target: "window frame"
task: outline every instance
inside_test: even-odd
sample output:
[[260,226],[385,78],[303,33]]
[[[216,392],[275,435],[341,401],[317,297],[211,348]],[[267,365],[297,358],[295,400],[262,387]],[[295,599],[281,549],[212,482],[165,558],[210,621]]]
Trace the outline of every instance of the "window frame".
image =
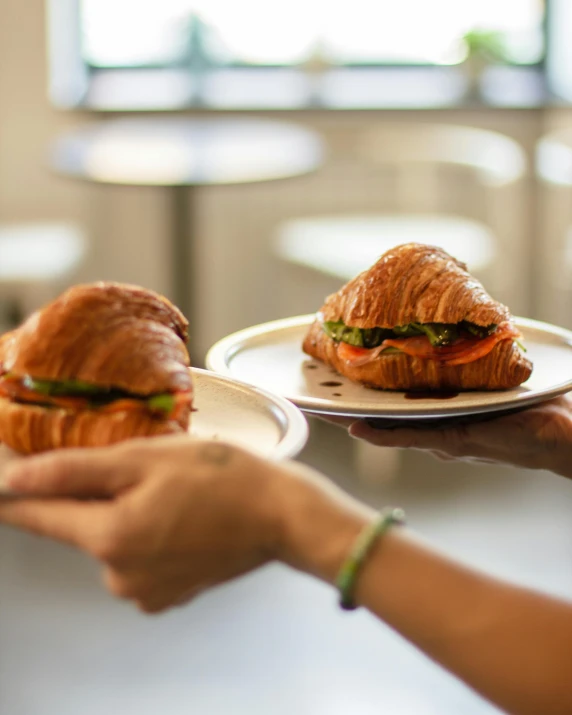
[[[106,111],[105,102],[101,100],[107,78],[111,81],[120,77],[128,85],[128,76],[133,77],[133,85],[148,73],[170,77],[188,75],[189,84],[200,84],[200,78],[222,72],[248,72],[254,77],[273,74],[277,77],[280,72],[304,74],[304,69],[286,64],[259,65],[237,62],[219,66],[210,64],[203,52],[199,49],[199,64],[196,70],[184,63],[160,64],[149,64],[133,66],[98,66],[87,63],[83,57],[81,43],[81,0],[47,0],[49,48],[49,93],[52,103],[57,107],[66,109],[83,108]],[[426,63],[347,63],[336,65],[335,69],[344,71],[361,70],[375,72],[378,77],[390,73],[399,73],[405,78],[423,72],[427,77],[448,74],[452,77],[460,72],[458,64],[448,67]],[[544,38],[544,54],[538,63],[526,65],[509,65],[516,73],[533,77],[543,85],[535,99],[523,103],[527,104],[544,103],[550,94],[545,90],[549,83],[546,70],[550,64],[550,32],[553,25],[551,0],[545,0],[545,15],[542,29]],[[125,109],[138,110],[217,109],[202,97],[200,90],[190,93],[187,101],[175,100],[170,107],[158,103],[156,108],[150,101],[142,101],[140,108],[132,104]],[[460,95],[457,101],[453,101],[453,106],[463,106],[467,101]],[[300,109],[302,106],[280,107],[269,106],[265,109],[281,108]],[[309,101],[307,108],[316,108],[315,102]],[[489,103],[483,96],[482,104]],[[237,109],[247,109],[238,104]]]

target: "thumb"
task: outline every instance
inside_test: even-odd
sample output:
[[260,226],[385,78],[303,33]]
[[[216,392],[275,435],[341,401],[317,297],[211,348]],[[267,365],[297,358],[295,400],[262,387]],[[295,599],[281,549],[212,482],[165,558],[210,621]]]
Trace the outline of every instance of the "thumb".
[[122,457],[112,448],[58,449],[50,453],[13,460],[5,468],[3,481],[9,490],[18,494],[41,496],[112,497],[139,482],[143,474],[134,464]]

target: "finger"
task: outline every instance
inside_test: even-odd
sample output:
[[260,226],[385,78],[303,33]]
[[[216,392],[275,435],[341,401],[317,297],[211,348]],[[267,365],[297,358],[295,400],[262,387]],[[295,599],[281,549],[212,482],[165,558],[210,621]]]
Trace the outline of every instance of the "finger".
[[126,577],[123,572],[119,572],[113,567],[107,565],[103,567],[102,576],[104,585],[110,594],[118,598],[130,600],[136,598],[137,592],[132,581]]
[[350,426],[349,433],[352,437],[363,439],[375,445],[441,451],[447,453],[454,438],[454,430],[439,430],[423,429],[401,428],[379,429],[374,428],[364,421],[357,421]]
[[113,496],[131,486],[142,478],[142,474],[129,459],[113,448],[98,448],[96,449],[66,449],[13,461],[6,466],[3,481],[10,490],[16,493],[47,496],[106,497]]
[[168,608],[185,605],[208,587],[204,584],[182,585],[180,573],[166,573],[161,569],[153,568],[149,569],[142,565],[126,570],[108,566],[103,568],[103,578],[104,584],[109,593],[118,598],[132,601],[143,611],[147,613],[157,613]]
[[435,458],[440,461],[447,462],[453,461],[457,461],[457,459],[449,454],[438,450],[434,450],[430,449],[432,450],[428,450],[428,453]]
[[462,461],[470,463],[479,464],[496,465],[503,464],[504,460],[500,457],[497,459],[491,458],[491,459],[479,456],[468,456],[462,458],[461,457]]
[[94,502],[86,503],[79,503],[75,501],[54,501],[31,499],[0,500],[0,522],[16,527],[21,528],[38,535],[52,538],[91,551],[96,543],[98,535],[103,533],[109,509],[107,504]]
[[454,456],[448,453],[435,450],[428,450],[428,453],[440,461],[449,462],[459,462],[494,465],[498,465],[500,460],[498,459],[490,459],[483,457],[466,455]]
[[157,614],[171,608],[182,607],[189,603],[207,589],[208,585],[201,585],[182,591],[176,588],[171,591],[168,589],[150,593],[135,599],[137,607],[143,612],[147,614]]
[[172,592],[177,593],[181,590],[180,583],[180,577],[177,573],[175,579],[167,569],[135,561],[130,564],[120,566],[105,564],[102,574],[104,585],[111,594],[118,598],[137,601],[146,600],[160,596],[166,597],[166,594]]
[[340,426],[344,428],[348,428],[356,419],[355,417],[347,417],[336,415],[321,414],[316,413],[311,415],[311,416],[320,420],[321,421]]
[[173,607],[182,607],[187,605],[205,590],[204,587],[196,587],[187,590],[173,602]]

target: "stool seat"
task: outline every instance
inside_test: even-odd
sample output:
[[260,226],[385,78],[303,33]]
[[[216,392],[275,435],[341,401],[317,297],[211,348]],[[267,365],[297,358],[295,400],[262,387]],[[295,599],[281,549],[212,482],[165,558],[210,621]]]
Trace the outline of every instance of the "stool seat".
[[448,215],[344,215],[338,216],[320,216],[304,219],[291,220],[282,225],[276,238],[275,251],[281,259],[316,270],[345,281],[349,280],[372,265],[384,252],[397,245],[412,242],[438,246],[467,264],[470,271],[479,274],[491,266],[496,258],[496,246],[493,234],[485,225],[477,221]]
[[55,298],[68,284],[70,278],[83,260],[86,250],[87,243],[81,230],[72,223],[8,224],[0,225],[0,327],[0,332],[16,326],[29,314],[45,303]]
[[70,224],[50,224],[26,224],[0,225],[0,284],[45,281],[52,281],[63,277],[77,267],[85,252],[85,242],[81,230]]

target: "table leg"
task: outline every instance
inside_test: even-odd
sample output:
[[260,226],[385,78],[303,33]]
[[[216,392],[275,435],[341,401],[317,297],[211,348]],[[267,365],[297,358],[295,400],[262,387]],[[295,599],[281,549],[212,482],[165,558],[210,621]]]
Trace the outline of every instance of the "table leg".
[[171,199],[171,264],[172,300],[183,313],[189,322],[189,347],[191,354],[192,366],[204,368],[204,356],[197,351],[197,332],[200,327],[198,313],[196,246],[194,232],[196,214],[195,213],[196,187],[188,186],[175,186],[169,188]]
[[171,266],[172,300],[186,316],[192,327],[193,323],[194,301],[192,300],[193,286],[194,260],[192,243],[193,239],[193,204],[194,194],[193,187],[183,186],[175,186],[169,188],[171,199]]

